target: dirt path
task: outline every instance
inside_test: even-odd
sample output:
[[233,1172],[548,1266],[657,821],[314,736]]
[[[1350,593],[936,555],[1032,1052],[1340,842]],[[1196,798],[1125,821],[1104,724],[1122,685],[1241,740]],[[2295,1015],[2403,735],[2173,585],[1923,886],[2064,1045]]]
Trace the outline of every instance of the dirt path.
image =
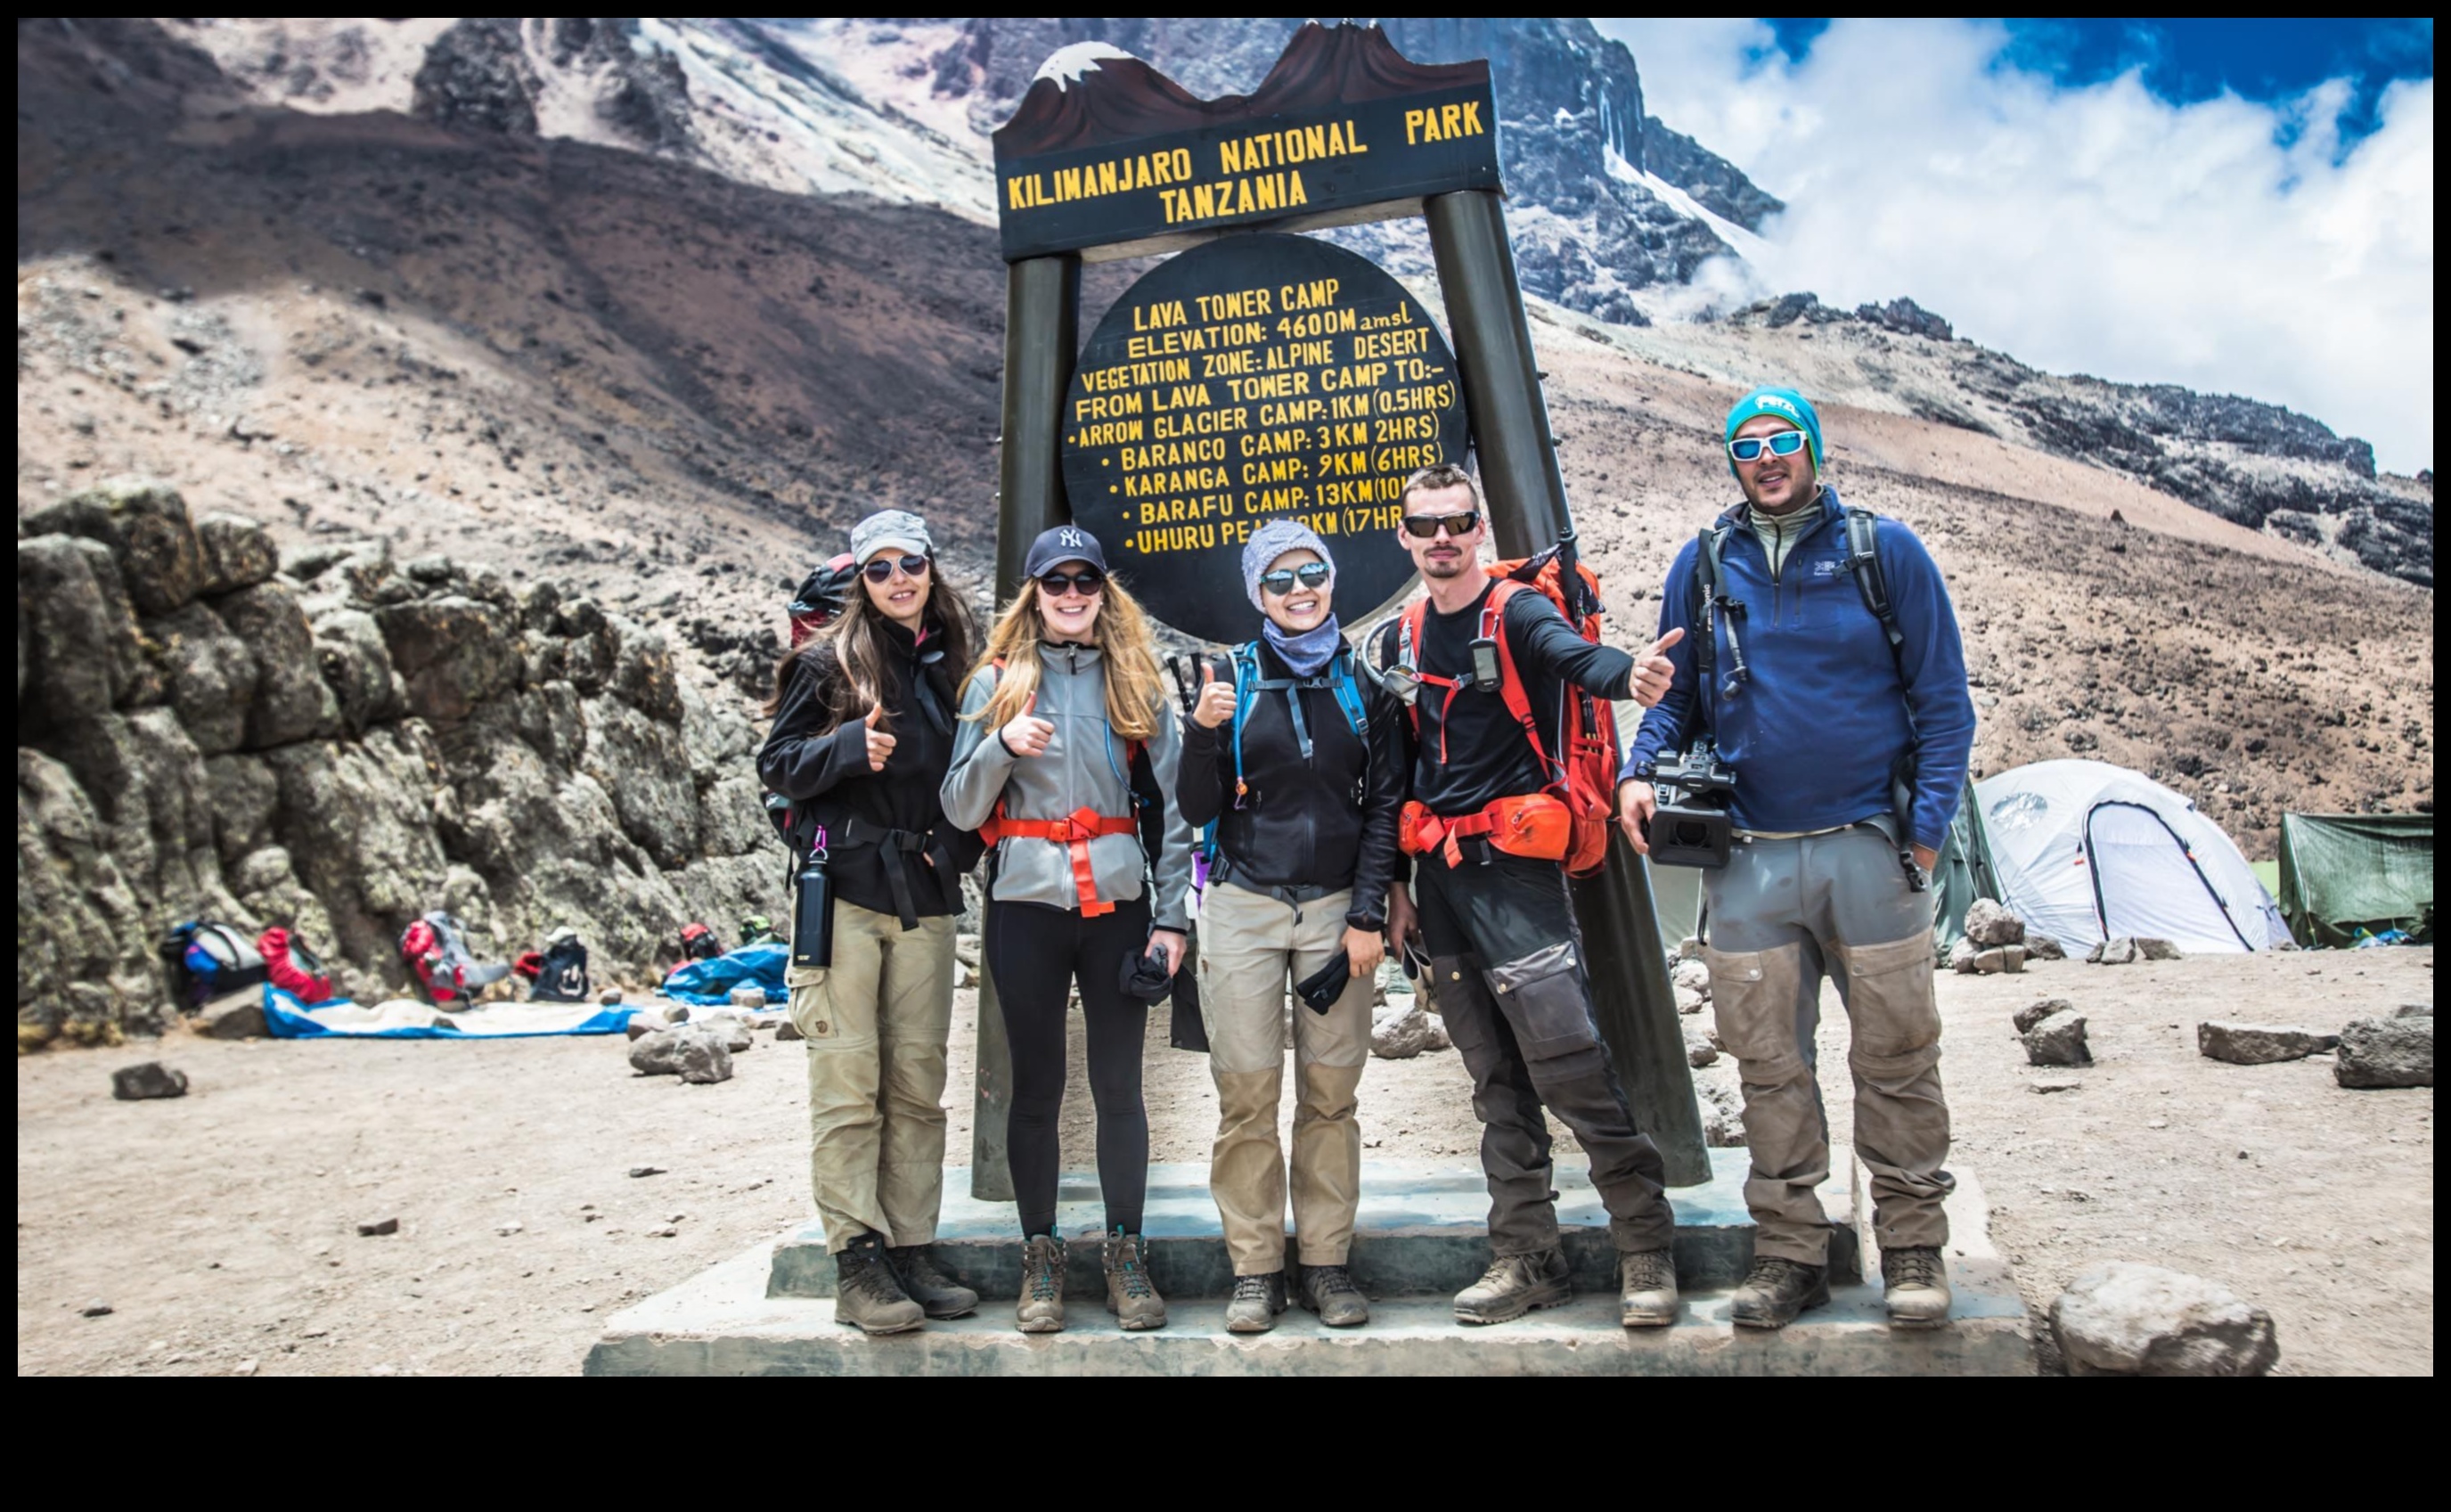
[[[707,1089],[631,1075],[618,1039],[325,1044],[172,1040],[113,1051],[56,1051],[18,1061],[18,1367],[21,1374],[571,1373],[607,1313],[798,1222],[806,1212],[800,1054],[764,1035],[730,1083]],[[2194,1055],[2193,1022],[2219,1015],[2325,1025],[2432,994],[2431,950],[2198,960],[2111,971],[2062,964],[2019,979],[1941,979],[1960,1158],[1987,1186],[1998,1239],[2038,1306],[2087,1259],[2149,1258],[2221,1279],[2275,1312],[2287,1372],[2432,1372],[2432,1090],[2348,1093],[2332,1086],[2328,1062],[2234,1069]],[[1372,1063],[1362,1091],[1366,1138],[1382,1153],[1471,1160],[1477,1143],[1456,1055]],[[2090,1016],[2098,1062],[2070,1092],[2038,1096],[2006,1016],[2042,994],[2071,996]],[[1157,1160],[1203,1159],[1215,1105],[1202,1060],[1169,1051],[1152,1029],[1148,1093]],[[108,1095],[112,1067],[158,1055],[190,1073],[195,1090],[183,1100],[123,1105]],[[955,1043],[952,1150],[967,1149],[971,1045],[967,1031]],[[1086,1166],[1088,1099],[1079,1084],[1068,1098],[1067,1158]],[[1824,1068],[1843,1067],[1843,1030],[1825,1026]],[[361,1239],[356,1225],[392,1217],[399,1234]]]

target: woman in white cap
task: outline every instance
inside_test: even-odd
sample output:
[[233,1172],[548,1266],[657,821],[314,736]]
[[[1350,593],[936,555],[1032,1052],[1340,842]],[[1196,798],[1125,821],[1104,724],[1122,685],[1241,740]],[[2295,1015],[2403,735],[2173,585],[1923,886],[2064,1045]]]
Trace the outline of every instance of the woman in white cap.
[[1055,1231],[1059,1150],[1057,1121],[1065,1090],[1068,1000],[1077,986],[1087,1031],[1088,1077],[1096,1109],[1096,1156],[1107,1224],[1102,1249],[1108,1306],[1127,1331],[1164,1326],[1167,1308],[1147,1278],[1141,1237],[1149,1144],[1141,1078],[1148,1001],[1125,991],[1138,962],[1164,986],[1185,955],[1192,837],[1179,812],[1167,812],[1156,854],[1145,854],[1130,774],[1145,753],[1158,794],[1173,794],[1181,739],[1141,606],[1108,576],[1100,543],[1085,530],[1067,525],[1042,533],[1028,552],[1024,587],[1003,613],[963,694],[960,736],[942,796],[951,822],[977,829],[996,847],[982,947],[1007,1026],[1013,1079],[1007,1137],[1025,1247],[1017,1324],[1022,1332],[1055,1332],[1064,1326],[1065,1243]]
[[[1331,1327],[1365,1324],[1369,1306],[1346,1269],[1359,1193],[1361,1142],[1356,1091],[1370,1049],[1370,1011],[1406,784],[1399,706],[1357,663],[1334,613],[1335,568],[1324,540],[1298,521],[1266,521],[1246,540],[1242,564],[1248,595],[1263,616],[1260,637],[1202,672],[1204,685],[1187,728],[1177,793],[1186,822],[1215,825],[1209,882],[1203,895],[1198,979],[1220,1109],[1210,1179],[1236,1280],[1226,1318],[1232,1332],[1266,1332],[1292,1297]],[[1301,1263],[1297,1281],[1287,1286],[1284,1224],[1289,1170],[1277,1135],[1284,1060],[1284,1009],[1288,981],[1298,984],[1303,1005],[1292,1013],[1296,1097],[1291,1137],[1290,1192]]]
[[808,1046],[813,1182],[816,1207],[838,1267],[836,1319],[872,1333],[894,1333],[974,1310],[978,1294],[945,1276],[929,1252],[938,1223],[947,1119],[942,1106],[954,980],[954,923],[964,905],[961,878],[981,854],[978,839],[945,818],[938,793],[953,753],[955,691],[970,669],[978,635],[962,593],[942,580],[926,522],[907,511],[887,510],[859,520],[850,541],[857,577],[839,619],[779,663],[771,732],[757,759],[761,779],[788,802],[794,860],[824,845],[833,917],[830,966],[789,968],[792,1016]]

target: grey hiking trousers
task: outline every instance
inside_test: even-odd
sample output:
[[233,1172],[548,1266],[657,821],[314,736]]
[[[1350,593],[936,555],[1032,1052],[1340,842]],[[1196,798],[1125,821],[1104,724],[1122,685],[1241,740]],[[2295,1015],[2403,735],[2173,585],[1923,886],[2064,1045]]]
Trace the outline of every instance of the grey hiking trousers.
[[1826,1262],[1831,1233],[1816,1190],[1831,1173],[1828,1125],[1814,1064],[1821,983],[1831,977],[1850,1018],[1855,1151],[1871,1171],[1877,1242],[1882,1249],[1943,1245],[1948,1233],[1943,1205],[1954,1183],[1944,1166],[1950,1144],[1949,1117],[1938,1072],[1940,1027],[1935,999],[1931,893],[1909,889],[1892,841],[1871,825],[1794,839],[1740,839],[1724,868],[1704,872],[1712,996],[1721,1043],[1737,1059],[1752,1163],[1745,1197],[1757,1226],[1756,1252],[1817,1266]]

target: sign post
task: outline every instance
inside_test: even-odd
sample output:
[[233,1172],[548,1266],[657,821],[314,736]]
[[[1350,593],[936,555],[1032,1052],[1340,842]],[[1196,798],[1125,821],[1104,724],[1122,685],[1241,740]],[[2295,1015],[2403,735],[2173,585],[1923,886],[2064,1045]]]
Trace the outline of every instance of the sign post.
[[[1507,556],[1533,555],[1572,526],[1504,224],[1488,64],[1420,65],[1401,56],[1377,27],[1305,25],[1254,93],[1202,102],[1144,63],[1100,44],[1078,44],[1051,57],[994,142],[1003,251],[1010,266],[998,596],[1018,591],[1020,555],[1036,532],[1068,518],[1090,530],[1161,620],[1200,639],[1233,642],[1249,629],[1239,589],[1241,541],[1266,518],[1297,518],[1335,543],[1341,578],[1378,609],[1410,587],[1410,562],[1394,540],[1400,482],[1418,467],[1476,452],[1499,547]],[[1607,868],[1574,890],[1586,952],[1602,1030],[1640,1126],[1660,1147],[1672,1186],[1708,1181],[1709,1164],[1646,873],[1615,835]],[[1287,232],[1425,215],[1455,346],[1400,284],[1354,253]],[[973,1195],[1010,1198],[1004,1134],[1010,1078],[990,983],[983,978]],[[1103,320],[1074,371],[1080,263],[1180,252],[1136,284]]]

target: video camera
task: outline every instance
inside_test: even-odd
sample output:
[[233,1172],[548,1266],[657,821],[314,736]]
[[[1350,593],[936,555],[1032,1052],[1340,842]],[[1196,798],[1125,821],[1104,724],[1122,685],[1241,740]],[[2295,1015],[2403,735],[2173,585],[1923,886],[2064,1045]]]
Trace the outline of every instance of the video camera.
[[1725,866],[1731,854],[1732,827],[1728,810],[1735,781],[1734,773],[1719,759],[1713,740],[1697,739],[1682,756],[1659,763],[1654,779],[1661,798],[1645,831],[1650,858],[1655,864],[1715,868]]

